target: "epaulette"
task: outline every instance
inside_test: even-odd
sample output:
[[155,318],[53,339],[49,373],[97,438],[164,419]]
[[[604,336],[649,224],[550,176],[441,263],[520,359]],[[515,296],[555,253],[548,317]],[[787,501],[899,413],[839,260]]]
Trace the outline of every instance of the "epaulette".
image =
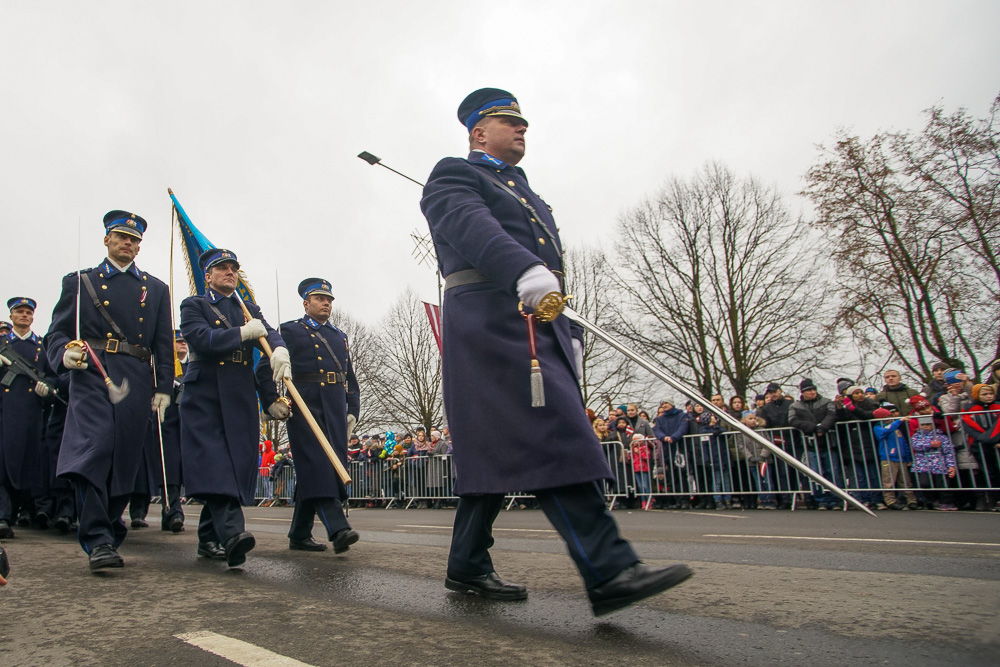
[[[88,268],[80,269],[79,273],[88,273],[93,271],[95,267],[90,267]],[[66,278],[77,275],[77,271],[73,271],[63,276]]]

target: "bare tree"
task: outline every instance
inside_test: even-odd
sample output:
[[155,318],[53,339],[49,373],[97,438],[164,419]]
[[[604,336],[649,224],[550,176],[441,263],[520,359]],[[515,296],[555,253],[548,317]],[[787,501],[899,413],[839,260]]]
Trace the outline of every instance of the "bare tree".
[[808,195],[818,208],[817,226],[826,231],[839,279],[837,283],[841,304],[837,318],[866,349],[888,348],[888,356],[921,377],[929,377],[932,364],[938,360],[975,372],[1000,354],[1000,199],[1000,155],[998,151],[1000,98],[984,120],[970,119],[964,109],[949,116],[938,106],[927,110],[928,124],[918,136],[903,132],[877,134],[867,141],[840,131],[832,148],[821,147],[821,160],[806,173]]
[[[601,413],[612,405],[631,402],[643,403],[652,393],[653,380],[626,360],[621,354],[595,337],[584,335],[582,392],[585,406]],[[622,295],[603,251],[589,248],[568,250],[564,257],[567,276],[567,291],[574,296],[571,306],[601,329],[614,330],[617,319],[623,316],[619,304]]]
[[376,371],[381,354],[379,348],[380,342],[372,326],[367,325],[339,308],[334,308],[331,313],[329,322],[337,327],[347,335],[351,361],[359,385],[360,401],[360,411],[355,431],[360,434],[371,426],[381,424],[389,417],[375,389],[376,383]]
[[373,400],[379,404],[378,409],[388,424],[405,428],[415,424],[423,425],[428,431],[442,420],[443,404],[441,393],[441,368],[440,355],[422,304],[411,290],[406,290],[396,301],[375,332],[379,354],[367,376]]
[[818,366],[831,337],[825,305],[827,276],[819,266],[807,223],[791,217],[778,192],[750,177],[741,180],[722,164],[710,163],[688,182],[675,177],[655,196],[620,217],[616,269],[618,285],[627,296],[627,315],[618,319],[618,330],[640,349],[679,369],[706,397],[728,384],[737,395],[746,396],[751,384],[786,379]]

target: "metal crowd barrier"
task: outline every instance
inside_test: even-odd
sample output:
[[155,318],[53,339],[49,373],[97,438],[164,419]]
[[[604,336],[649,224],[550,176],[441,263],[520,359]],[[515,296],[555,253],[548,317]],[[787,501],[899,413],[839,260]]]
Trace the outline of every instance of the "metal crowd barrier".
[[[622,502],[639,503],[647,509],[658,503],[683,507],[713,504],[795,508],[803,502],[821,507],[847,509],[843,503],[738,431],[687,435],[679,442],[667,443],[649,438],[634,451],[616,440],[601,443],[614,477],[604,485],[609,509]],[[864,502],[876,505],[896,499],[905,505],[918,501],[925,506],[995,506],[1000,496],[1000,448],[971,443],[960,422],[963,414],[937,416],[942,438],[941,450],[952,450],[956,469],[953,478],[943,474],[916,474],[906,461],[895,461],[896,455],[880,455],[876,426],[890,426],[895,419],[840,422],[825,436],[807,435],[793,428],[763,429],[758,432]],[[453,494],[454,471],[450,454],[349,461],[349,499],[355,506],[367,504],[388,508],[457,501]],[[258,477],[257,498],[291,500],[294,494],[294,468],[286,467],[275,481],[264,475]],[[508,508],[533,496],[519,492],[507,494]],[[905,421],[898,427],[903,430],[909,447],[909,425]]]
[[255,499],[258,505],[280,501],[291,502],[294,496],[295,476],[294,467],[285,465],[274,479],[271,478],[271,468],[267,466],[260,467],[256,481]]

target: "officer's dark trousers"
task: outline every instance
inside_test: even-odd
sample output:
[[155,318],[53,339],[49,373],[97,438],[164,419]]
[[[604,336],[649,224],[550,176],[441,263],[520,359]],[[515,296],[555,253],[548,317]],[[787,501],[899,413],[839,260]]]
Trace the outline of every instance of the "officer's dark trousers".
[[162,498],[162,486],[161,489],[161,503],[163,504],[161,520],[161,524],[162,528],[166,529],[172,520],[176,517],[184,519],[183,507],[181,501],[180,485],[167,484],[167,498]]
[[25,507],[30,507],[31,496],[30,492],[17,489],[10,484],[0,483],[0,521],[4,521],[13,527],[15,520],[15,513],[21,510],[22,512]]
[[143,493],[131,493],[129,501],[129,513],[130,519],[145,519],[147,515],[151,499],[150,495]]
[[58,488],[52,487],[49,492],[48,495],[37,497],[35,501],[37,511],[45,513],[50,519],[63,517],[73,520],[76,516],[76,510],[74,505],[73,490],[70,488]]
[[344,514],[342,502],[337,498],[311,498],[303,500],[296,500],[291,524],[288,536],[290,540],[303,541],[311,537],[314,520],[314,516],[318,517],[325,528],[329,541],[339,531],[351,528]]
[[213,494],[198,497],[204,503],[199,520],[198,533],[199,543],[216,542],[224,546],[227,540],[245,531],[245,519],[239,500],[235,497]]
[[78,539],[85,552],[89,554],[95,547],[105,544],[110,544],[117,548],[124,541],[127,531],[122,514],[129,500],[129,495],[109,497],[106,488],[98,487],[81,477],[76,477],[73,482],[79,513]]
[[[630,544],[619,535],[617,524],[606,508],[604,496],[597,483],[585,483],[551,489],[538,490],[534,493],[547,517],[564,541],[588,589],[596,587],[639,561]],[[504,501],[502,493],[460,497],[456,515],[448,567],[449,577],[474,577],[495,571],[488,549],[493,545],[492,526]]]

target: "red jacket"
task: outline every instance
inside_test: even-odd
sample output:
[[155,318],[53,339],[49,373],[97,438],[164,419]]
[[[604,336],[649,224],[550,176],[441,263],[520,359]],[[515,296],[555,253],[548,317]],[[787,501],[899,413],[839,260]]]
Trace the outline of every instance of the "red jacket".
[[996,412],[989,414],[974,414],[978,413],[986,413],[990,411],[1000,411],[1000,404],[994,403],[987,405],[975,402],[962,417],[963,425],[968,436],[968,441],[970,446],[977,442],[985,446],[1000,444],[1000,413]]

